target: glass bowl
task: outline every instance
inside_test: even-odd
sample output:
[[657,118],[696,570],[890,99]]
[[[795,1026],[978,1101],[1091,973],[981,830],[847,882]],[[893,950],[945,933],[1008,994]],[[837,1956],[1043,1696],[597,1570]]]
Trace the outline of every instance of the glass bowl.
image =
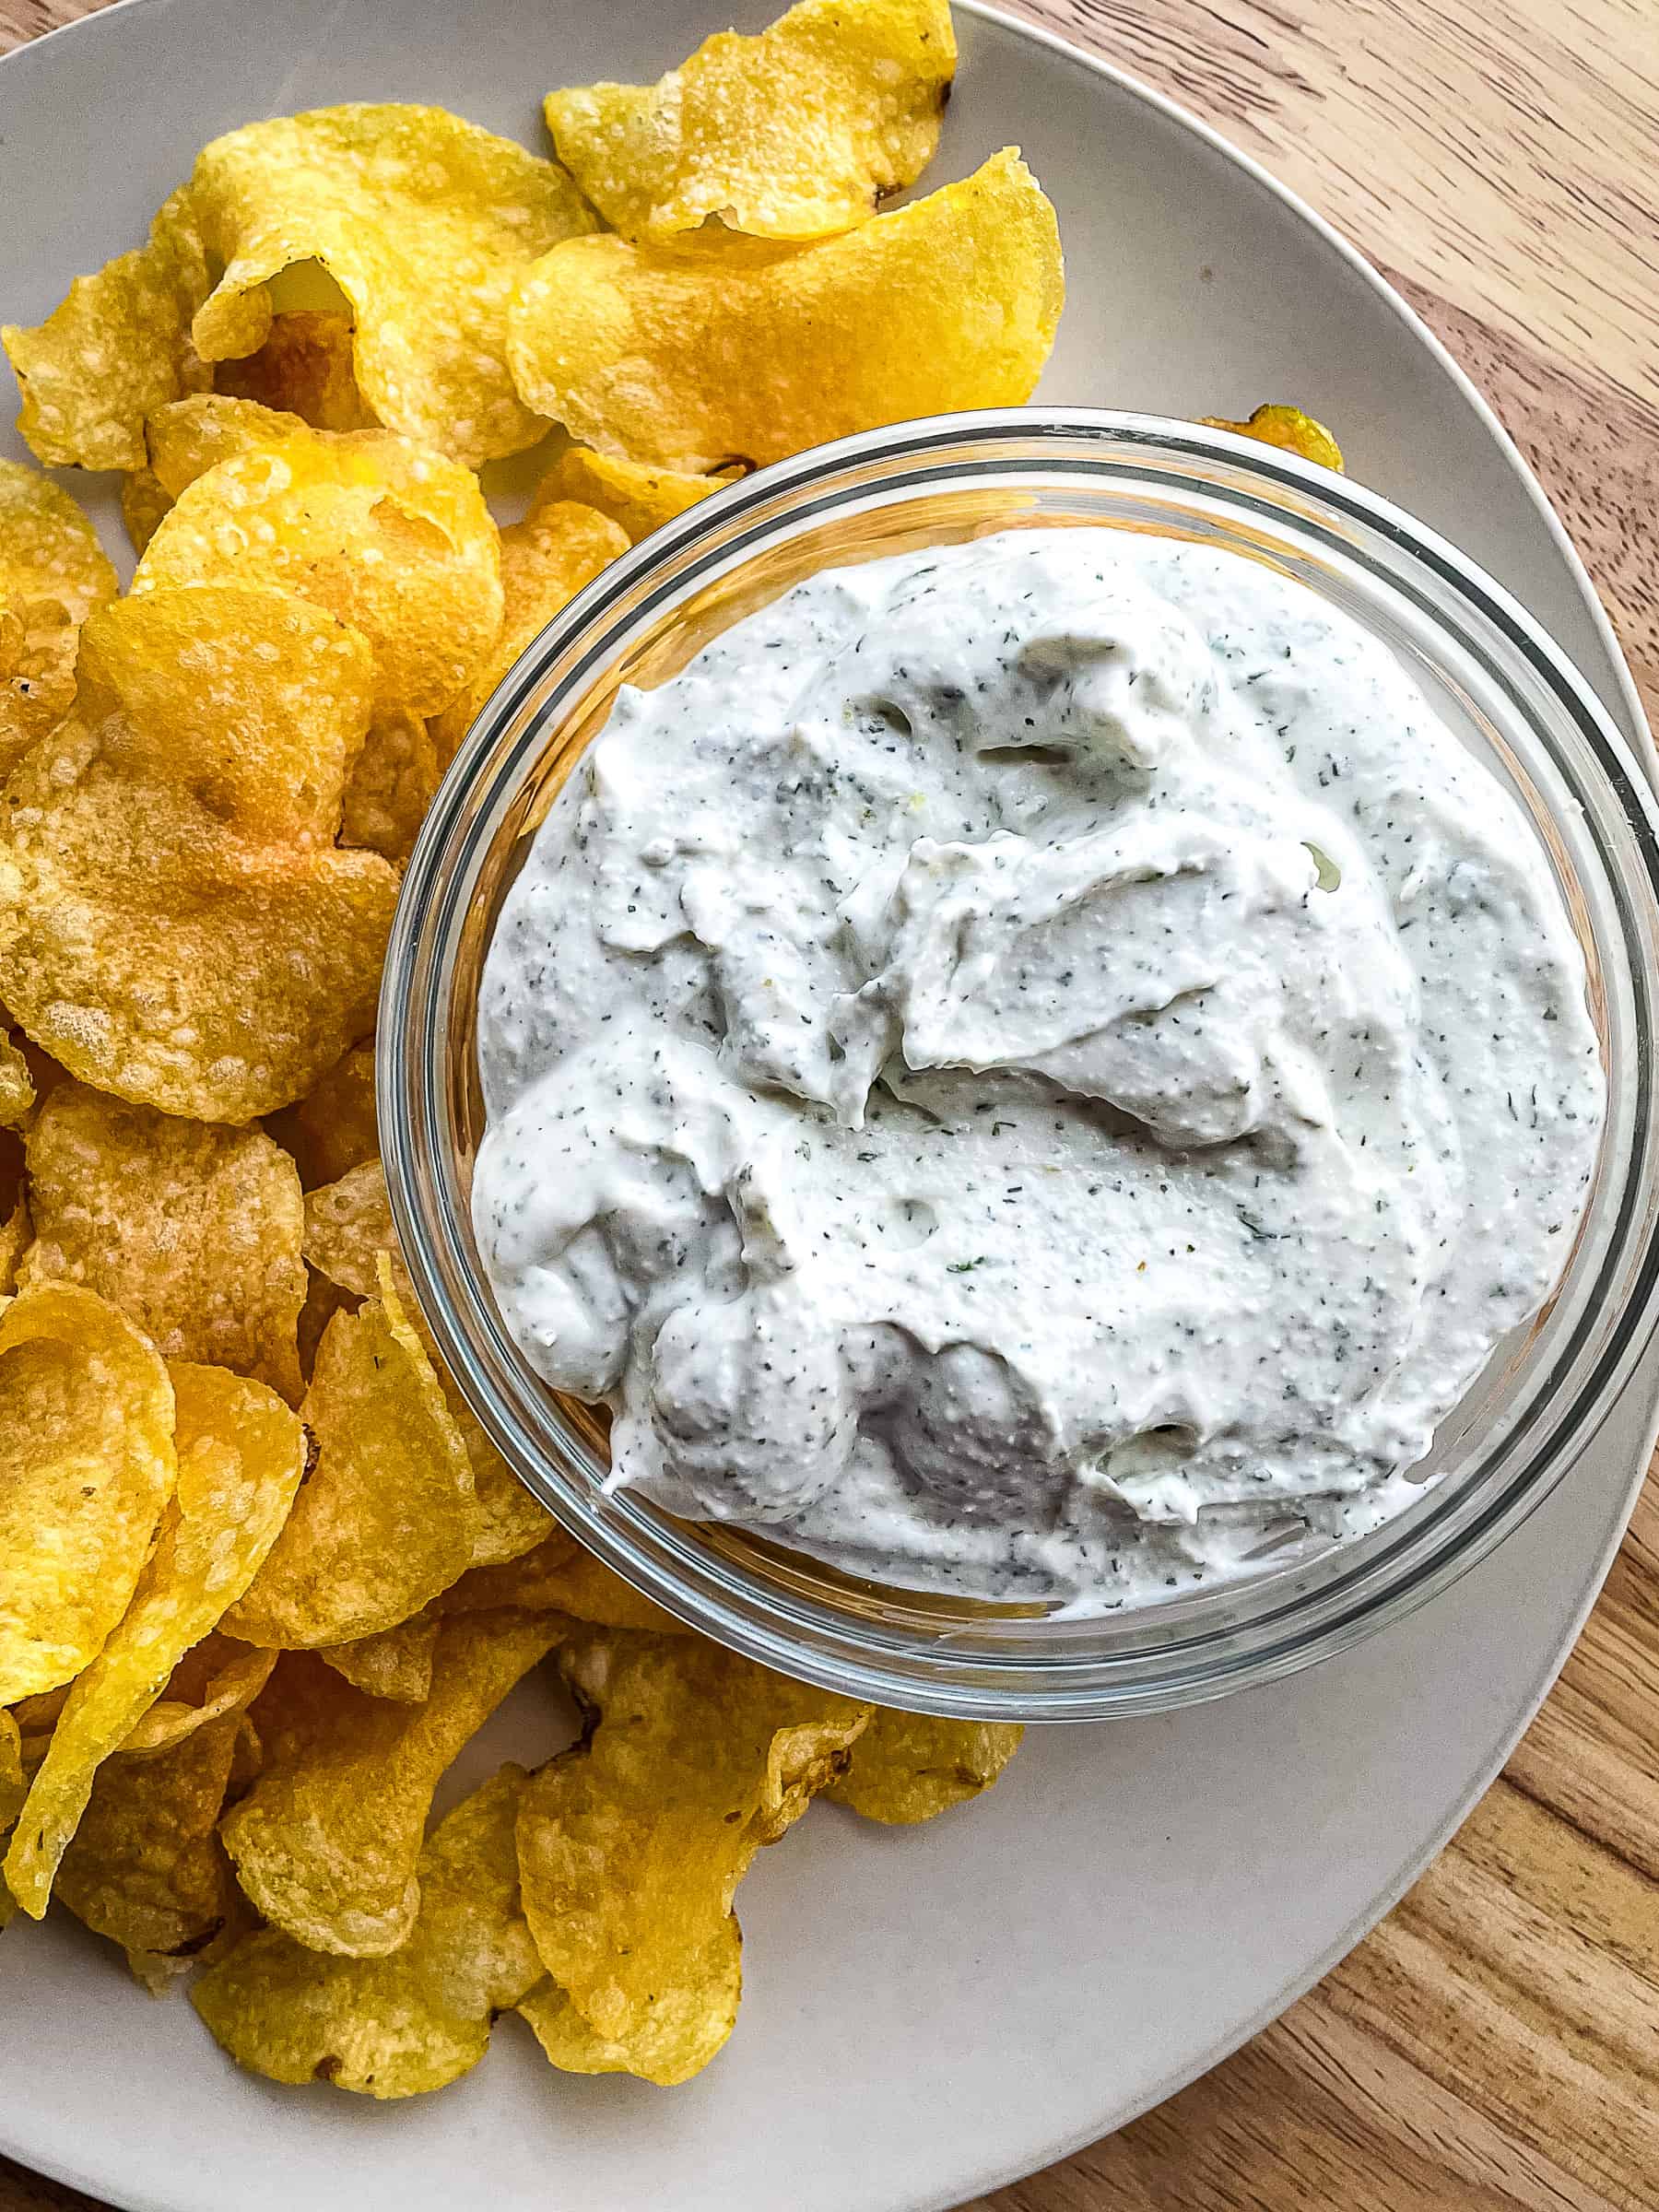
[[[417,1291],[443,1354],[479,1419],[538,1500],[608,1565],[679,1618],[759,1661],[836,1690],[906,1709],[1004,1721],[1087,1719],[1171,1708],[1272,1678],[1336,1652],[1441,1592],[1521,1523],[1586,1450],[1641,1356],[1659,1313],[1654,1242],[1659,1169],[1653,1093],[1659,968],[1659,828],[1647,782],[1587,685],[1513,599],[1454,550],[1379,497],[1273,448],[1194,425],[1112,412],[1027,408],[939,418],[865,434],[771,466],[700,502],[606,571],[542,634],[500,684],[448,773],[411,858],[392,936],[381,1011],[378,1073],[383,1153],[394,1217]],[[1609,1112],[1584,1225],[1544,1315],[1500,1350],[1438,1432],[1421,1500],[1371,1536],[1316,1550],[1299,1545],[1250,1576],[1158,1605],[1099,1616],[916,1593],[853,1579],[742,1528],[681,1521],[627,1491],[607,1495],[604,1414],[553,1394],[527,1365],[497,1313],[473,1237],[469,1184],[484,1119],[474,1039],[479,974],[501,900],[560,782],[604,723],[618,685],[660,683],[716,633],[817,569],[1037,523],[1108,524],[1227,546],[1300,580],[1386,641],[1452,726],[1519,799],[1550,857],[1583,947],[1609,1084]]]

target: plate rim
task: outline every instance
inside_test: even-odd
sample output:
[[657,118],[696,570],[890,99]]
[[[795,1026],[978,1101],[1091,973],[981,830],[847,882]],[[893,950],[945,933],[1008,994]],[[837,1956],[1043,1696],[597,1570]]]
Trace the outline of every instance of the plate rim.
[[[1154,112],[1272,195],[1356,276],[1426,352],[1471,410],[1516,479],[1578,593],[1612,675],[1615,696],[1605,701],[1651,782],[1659,788],[1659,759],[1648,719],[1617,632],[1585,563],[1534,471],[1484,394],[1424,319],[1346,235],[1307,200],[1205,118],[1134,74],[1053,29],[984,0],[950,0],[954,9],[1045,49]],[[1446,1818],[1394,1879],[1362,1908],[1320,1954],[1274,1990],[1250,2017],[1189,2064],[1178,2065],[1103,2130],[1100,2122],[1067,2130],[1040,2149],[977,2174],[970,2186],[979,2195],[1032,2176],[1118,2132],[1209,2073],[1294,2006],[1373,1930],[1439,1855],[1496,1780],[1544,1703],[1583,1629],[1623,1542],[1645,1480],[1659,1426],[1659,1373],[1643,1363],[1626,1389],[1647,1392],[1646,1444],[1610,1516],[1606,1536],[1575,1594],[1567,1630],[1552,1643],[1497,1752],[1461,1791]],[[25,2171],[134,2212],[176,2212],[172,2202],[147,2194],[109,2195],[109,2181],[69,2159],[22,2153],[0,2117],[0,2150]],[[98,11],[25,40],[0,58],[0,73],[25,53],[32,55],[129,12],[165,12],[171,0],[112,0]],[[890,2212],[950,2212],[964,2202],[954,2181],[943,2194],[931,2190],[894,2201]]]

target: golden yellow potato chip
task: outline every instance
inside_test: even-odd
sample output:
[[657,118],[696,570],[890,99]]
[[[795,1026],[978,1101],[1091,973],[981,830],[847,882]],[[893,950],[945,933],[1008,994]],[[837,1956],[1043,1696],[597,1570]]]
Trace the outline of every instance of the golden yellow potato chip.
[[98,1766],[122,1745],[160,1694],[179,1658],[210,1630],[242,1593],[278,1535],[298,1490],[306,1458],[305,1435],[295,1415],[265,1386],[218,1368],[174,1362],[169,1367],[175,1397],[176,1488],[163,1512],[154,1554],[143,1570],[127,1611],[72,1687],[9,1845],[5,1876],[15,1899],[34,1919],[43,1916],[57,1867],[87,1805]]
[[93,617],[81,639],[81,695],[75,717],[19,761],[0,796],[0,996],[27,1033],[86,1082],[170,1112],[237,1123],[290,1102],[371,1025],[397,877],[378,856],[332,848],[346,771],[366,727],[369,662],[362,641],[291,595],[241,585],[215,585],[122,601]]
[[114,259],[93,276],[75,279],[65,300],[41,326],[0,330],[24,399],[17,426],[37,456],[47,465],[136,471],[145,465],[144,418],[152,409],[210,382],[210,374],[195,353],[190,335],[192,318],[208,294],[207,264],[189,194],[182,189],[171,197],[154,219],[146,246]]
[[490,655],[464,691],[431,725],[437,759],[447,766],[494,689],[529,644],[564,606],[629,545],[621,527],[592,508],[573,502],[540,502],[530,515],[500,533],[504,609],[501,629]]
[[91,1292],[65,1285],[41,1285],[21,1291],[0,1315],[0,1706],[67,1683],[93,1659],[127,1609],[176,1478],[173,1391],[162,1358],[123,1314]]
[[316,1444],[316,1458],[283,1533],[243,1600],[226,1616],[227,1631],[250,1641],[276,1648],[317,1648],[375,1635],[409,1618],[464,1571],[470,1559],[474,1488],[471,1466],[427,1357],[406,1322],[380,1300],[367,1300],[356,1312],[338,1312],[324,1330],[300,1414]]
[[558,1610],[582,1621],[596,1625],[668,1634],[689,1633],[680,1622],[623,1580],[562,1529],[558,1529],[506,1563],[475,1566],[435,1602],[443,1615],[504,1606]]
[[191,484],[224,461],[263,450],[279,450],[288,440],[305,438],[307,427],[297,414],[276,410],[250,398],[202,393],[157,408],[147,420],[146,435],[149,471],[169,500],[175,501]]
[[348,1050],[300,1101],[266,1120],[267,1132],[295,1159],[305,1191],[334,1182],[365,1161],[378,1158],[379,1139],[375,1102],[374,1043],[371,1038]]
[[426,720],[400,709],[382,709],[374,717],[346,790],[340,840],[342,845],[372,850],[399,869],[406,864],[442,773],[438,751]]
[[35,1240],[21,1264],[24,1281],[67,1280],[84,1284],[123,1309],[169,1358],[206,1362],[254,1377],[295,1403],[300,1394],[296,1326],[308,1285],[301,1252],[303,1205],[297,1169],[278,1146],[256,1130],[183,1120],[67,1082],[46,1101],[26,1140]]
[[[677,2080],[689,2078],[714,2056],[735,2029],[741,1995],[741,1932],[734,1915],[685,1971],[675,1987],[664,1991],[652,2024],[652,2052],[671,2054]],[[550,2063],[560,2071],[583,2075],[641,2073],[638,2039],[626,2034],[617,2040],[603,2035],[583,2018],[567,1994],[547,1978],[521,2001],[516,2008],[528,2023]]]
[[410,1703],[423,1703],[430,1695],[434,1655],[441,1622],[435,1615],[423,1613],[376,1635],[320,1649],[319,1656],[343,1678],[365,1695]]
[[847,1773],[827,1789],[826,1795],[880,1823],[900,1825],[920,1823],[982,1793],[996,1781],[1023,1739],[1023,1728],[1016,1724],[970,1723],[877,1709],[853,1749]]
[[700,1639],[589,1631],[571,1636],[559,1658],[572,1693],[598,1717],[584,1745],[547,1764],[525,1784],[517,1830],[524,1906],[543,1962],[585,2027],[606,2049],[602,2069],[626,2071],[665,2085],[684,2080],[709,2062],[729,2033],[735,2014],[741,1947],[731,1898],[759,1847],[780,1838],[816,1793],[842,1774],[869,1709],[787,1680]]
[[[17,1721],[11,1713],[0,1708],[0,1847],[4,1847],[26,1797],[28,1785],[22,1760],[20,1734]],[[6,1926],[17,1908],[0,1872],[0,1932]]]
[[[397,1247],[382,1170],[378,1159],[361,1163],[333,1185],[312,1191],[306,1199],[305,1253],[311,1265],[354,1295],[388,1297],[420,1338],[441,1387],[450,1416],[462,1441],[475,1479],[468,1565],[480,1566],[515,1559],[540,1541],[553,1524],[491,1442],[438,1356]],[[390,1283],[382,1280],[382,1263],[389,1263]]]
[[77,627],[117,594],[117,580],[90,524],[73,500],[49,478],[21,465],[0,457],[0,773],[65,717],[75,701]]
[[1200,418],[1206,426],[1221,429],[1283,449],[1340,473],[1344,468],[1343,455],[1336,441],[1323,424],[1295,406],[1266,402],[1255,408],[1246,421],[1215,418]]
[[18,1042],[9,1034],[0,1033],[0,1126],[9,1130],[25,1119],[36,1103],[36,1092],[28,1060]]
[[517,1681],[547,1653],[564,1626],[557,1617],[497,1612],[444,1624],[435,1651],[430,1698],[419,1706],[361,1695],[312,1653],[285,1654],[253,1714],[265,1747],[265,1769],[246,1797],[225,1817],[221,1832],[244,1891],[265,1918],[312,1950],[381,1958],[408,1941],[421,1900],[418,1866],[434,1791],[445,1769]]
[[171,1748],[198,1729],[227,1717],[236,1718],[244,1713],[265,1685],[276,1659],[276,1653],[242,1644],[213,1630],[180,1659],[158,1700],[122,1743],[120,1757],[147,1757]]
[[275,314],[264,345],[245,358],[219,361],[215,373],[215,387],[223,394],[257,402],[268,408],[288,412],[319,429],[346,430],[376,427],[374,415],[364,402],[355,379],[352,317],[337,311],[297,310]]
[[741,233],[798,241],[848,229],[919,175],[934,153],[957,59],[947,0],[801,0],[758,37],[718,32],[653,87],[606,83],[549,93],[544,112],[558,154],[592,203],[627,238],[662,245],[713,218]]
[[605,236],[556,246],[520,278],[510,318],[509,359],[524,399],[590,446],[683,471],[706,471],[737,459],[762,465],[826,440],[917,415],[1022,402],[1030,395],[1053,343],[1065,290],[1054,212],[1015,149],[1004,149],[968,179],[825,242],[716,265]]
[[[218,398],[199,403],[218,433],[258,439],[186,482],[158,527],[134,576],[135,594],[164,586],[231,580],[276,586],[324,608],[368,640],[373,656],[375,705],[423,715],[439,712],[468,683],[493,646],[503,618],[499,534],[471,471],[386,430],[326,433],[242,402]],[[164,435],[152,445],[152,468],[165,487],[176,480]]]
[[744,468],[736,465],[708,475],[647,467],[625,458],[573,445],[562,453],[539,484],[527,520],[533,520],[553,503],[569,500],[593,507],[620,525],[630,543],[637,543],[712,492],[741,477]]
[[236,1887],[216,1830],[232,1765],[240,1719],[234,1715],[215,1720],[153,1759],[112,1760],[100,1768],[81,1821],[62,1862],[54,1894],[83,1924],[132,1954],[189,1962],[218,1934],[236,1908]]
[[216,2039],[242,2065],[278,2081],[298,2084],[318,2079],[384,2100],[433,2090],[461,2077],[483,2055],[496,2013],[512,2007],[544,1974],[520,1906],[514,1830],[524,1771],[510,1764],[448,1814],[419,1854],[419,1912],[405,1946],[386,1958],[323,1957],[274,1928],[251,1936],[195,1984],[191,1999]]
[[120,502],[123,521],[135,553],[141,558],[157,528],[172,504],[171,497],[148,467],[130,473],[123,478]]
[[532,446],[546,429],[518,399],[505,366],[506,301],[519,269],[562,240],[590,232],[597,223],[563,169],[438,108],[361,103],[253,124],[210,143],[196,160],[191,193],[208,250],[224,265],[222,277],[194,320],[194,341],[205,360],[250,354],[270,335],[262,287],[280,271],[300,263],[320,263],[355,311],[355,382],[377,419],[470,465]]

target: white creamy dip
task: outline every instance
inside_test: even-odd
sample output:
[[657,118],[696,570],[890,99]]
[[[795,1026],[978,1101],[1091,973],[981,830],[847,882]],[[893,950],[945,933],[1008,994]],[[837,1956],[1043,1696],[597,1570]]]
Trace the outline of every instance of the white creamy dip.
[[613,1407],[614,1478],[684,1513],[745,1523],[895,1583],[1113,1607],[1252,1570],[1255,1554],[1368,1532],[1418,1494],[1406,1476],[1501,1336],[1535,1313],[1563,1270],[1593,1171],[1605,1093],[1580,952],[1546,859],[1519,807],[1439,721],[1390,652],[1302,586],[1236,554],[1088,527],[1016,532],[818,575],[729,630],[656,691],[627,691],[547,818],[502,912],[486,963],[478,1035],[489,1127],[476,1167],[475,1222],[501,1313],[548,1383]]

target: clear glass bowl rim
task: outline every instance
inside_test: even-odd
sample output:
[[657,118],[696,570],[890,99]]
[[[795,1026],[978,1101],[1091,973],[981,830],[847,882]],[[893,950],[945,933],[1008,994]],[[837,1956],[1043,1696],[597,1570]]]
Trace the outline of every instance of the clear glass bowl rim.
[[[609,567],[535,640],[497,688],[451,766],[411,855],[392,934],[381,1001],[377,1071],[382,1151],[394,1221],[422,1310],[472,1410],[538,1499],[612,1569],[677,1618],[759,1661],[838,1691],[903,1708],[988,1720],[1083,1720],[1168,1709],[1278,1677],[1346,1648],[1445,1589],[1527,1518],[1594,1439],[1659,1324],[1659,1172],[1651,1085],[1659,1018],[1659,808],[1629,747],[1584,679],[1514,598],[1450,545],[1379,495],[1272,447],[1206,427],[1114,410],[1025,407],[927,418],[866,432],[775,464],[700,501]],[[641,626],[740,560],[729,549],[747,526],[772,542],[780,502],[802,524],[856,497],[873,464],[908,469],[893,493],[964,488],[1022,465],[1046,479],[1154,468],[1167,486],[1189,471],[1194,492],[1252,502],[1294,536],[1325,539],[1439,622],[1448,606],[1498,644],[1585,749],[1589,795],[1624,832],[1624,851],[1594,835],[1625,935],[1613,982],[1630,991],[1634,1031],[1610,1077],[1634,1083],[1631,1157],[1614,1163],[1635,1243],[1624,1253],[1628,1294],[1545,1444],[1494,1487],[1469,1481],[1425,1524],[1416,1511],[1361,1544],[1324,1552],[1308,1574],[1218,1587],[1213,1619],[1159,1643],[1147,1626],[1165,1607],[1099,1617],[1096,1650],[1041,1651],[1043,1621],[1030,1622],[1031,1650],[989,1656],[979,1639],[872,1622],[715,1556],[634,1501],[600,1497],[603,1465],[508,1343],[476,1266],[453,1173],[444,1056],[452,955],[503,818],[547,747],[559,700],[575,698]]]

